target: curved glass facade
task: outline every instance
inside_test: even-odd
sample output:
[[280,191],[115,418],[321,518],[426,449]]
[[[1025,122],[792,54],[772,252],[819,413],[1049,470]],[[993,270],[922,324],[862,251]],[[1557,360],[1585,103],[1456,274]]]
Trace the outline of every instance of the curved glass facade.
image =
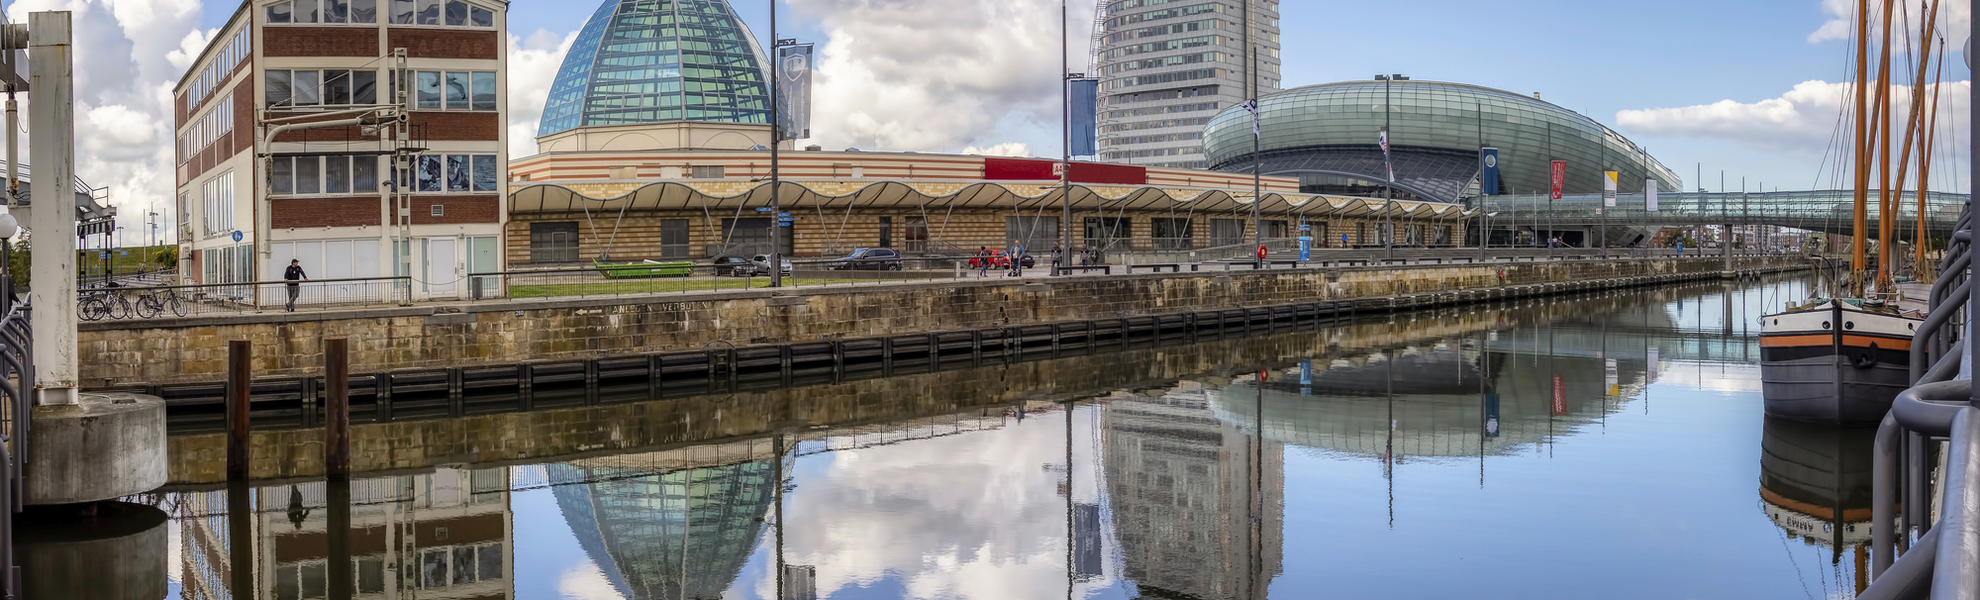
[[554,80],[539,127],[539,138],[579,127],[681,121],[768,124],[771,113],[765,55],[745,25],[724,0],[605,0],[582,29]]
[[[1386,180],[1377,141],[1386,115],[1390,123],[1390,142],[1399,190],[1427,200],[1454,201],[1476,190],[1466,191],[1478,173],[1478,148],[1497,147],[1502,193],[1528,193],[1549,189],[1549,160],[1568,161],[1566,193],[1601,193],[1603,170],[1620,170],[1619,192],[1640,192],[1646,171],[1659,181],[1660,191],[1681,191],[1682,180],[1633,143],[1592,119],[1531,97],[1469,84],[1408,80],[1389,82],[1371,80],[1322,84],[1296,88],[1261,99],[1259,113],[1260,159],[1267,174],[1337,179]],[[1229,171],[1250,171],[1253,148],[1251,117],[1243,108],[1230,108],[1213,117],[1204,134],[1205,151],[1212,168]]]

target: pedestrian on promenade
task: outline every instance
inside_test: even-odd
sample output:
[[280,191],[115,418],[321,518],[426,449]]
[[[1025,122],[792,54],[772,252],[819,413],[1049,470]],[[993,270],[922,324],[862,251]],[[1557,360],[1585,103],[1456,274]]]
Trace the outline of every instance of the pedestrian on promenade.
[[293,259],[284,274],[284,278],[287,282],[287,301],[286,308],[287,312],[293,312],[295,308],[295,303],[300,293],[299,281],[309,280],[298,259]]
[[1052,263],[1055,270],[1064,266],[1063,262],[1064,249],[1059,243],[1055,243],[1052,249]]
[[1025,252],[1025,247],[1018,240],[1013,240],[1011,246],[1012,250],[1009,259],[1010,276],[1022,276],[1022,257]]
[[979,277],[987,277],[987,271],[990,267],[991,258],[991,254],[986,247],[980,247],[978,253],[976,254],[977,258],[976,262],[979,269]]

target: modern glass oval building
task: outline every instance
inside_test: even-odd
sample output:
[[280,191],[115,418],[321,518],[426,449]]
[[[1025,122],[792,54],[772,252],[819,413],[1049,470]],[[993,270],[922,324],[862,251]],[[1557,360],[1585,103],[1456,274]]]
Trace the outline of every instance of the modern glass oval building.
[[765,54],[745,25],[724,0],[604,0],[579,33],[554,80],[539,127],[539,138],[581,127],[625,125],[682,121],[751,124],[769,124],[771,112]]
[[[1637,145],[1594,120],[1533,97],[1469,84],[1408,80],[1332,82],[1295,88],[1260,99],[1258,159],[1264,174],[1300,177],[1302,192],[1380,197],[1387,178],[1378,139],[1387,117],[1397,198],[1452,202],[1481,193],[1482,147],[1495,147],[1501,194],[1521,194],[1548,191],[1550,160],[1567,160],[1566,194],[1601,193],[1603,170],[1619,170],[1619,193],[1639,192],[1648,172],[1663,191],[1681,191],[1681,180]],[[1204,141],[1208,162],[1216,170],[1250,172],[1254,158],[1252,117],[1240,106],[1220,112],[1206,127]]]

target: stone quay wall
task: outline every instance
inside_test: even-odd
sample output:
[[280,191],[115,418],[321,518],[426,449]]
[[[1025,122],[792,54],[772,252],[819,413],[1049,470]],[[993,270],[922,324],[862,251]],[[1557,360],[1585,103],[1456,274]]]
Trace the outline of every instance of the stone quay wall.
[[[348,337],[352,373],[516,364],[532,361],[577,360],[748,345],[796,343],[1327,302],[1346,310],[1368,311],[1720,277],[1723,260],[1710,258],[1386,266],[1080,276],[1018,280],[997,278],[662,295],[541,299],[314,313],[254,313],[222,317],[85,323],[81,330],[82,381],[86,388],[216,381],[224,379],[228,340],[252,341],[256,378],[321,375],[323,337]],[[1733,260],[1736,271],[1750,273],[1806,268],[1799,257],[1741,257]]]

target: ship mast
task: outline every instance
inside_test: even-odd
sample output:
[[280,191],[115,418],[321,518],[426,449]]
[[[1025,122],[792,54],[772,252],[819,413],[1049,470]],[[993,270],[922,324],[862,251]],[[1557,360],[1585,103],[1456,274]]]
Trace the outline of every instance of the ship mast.
[[[1877,84],[1877,104],[1875,117],[1878,127],[1874,132],[1872,143],[1879,166],[1879,225],[1878,244],[1880,263],[1888,263],[1893,222],[1889,213],[1891,190],[1891,162],[1888,126],[1890,122],[1890,66],[1894,0],[1884,0],[1882,15],[1882,29]],[[1888,270],[1880,265],[1877,269],[1875,292],[1888,292],[1890,285]]]
[[1851,276],[1849,282],[1849,294],[1861,296],[1860,279],[1866,265],[1865,232],[1867,225],[1865,212],[1867,179],[1866,148],[1868,123],[1866,97],[1867,90],[1868,0],[1858,0],[1857,18],[1858,22],[1855,90],[1855,165],[1853,185],[1853,234]]
[[[1926,215],[1926,198],[1928,191],[1928,176],[1932,161],[1932,154],[1936,149],[1936,118],[1938,113],[1940,84],[1942,80],[1945,51],[1943,39],[1939,39],[1938,65],[1932,87],[1932,99],[1928,124],[1922,136],[1916,202],[1917,206],[1914,249],[1916,270],[1928,277],[1935,277],[1937,269],[1925,267],[1925,245],[1927,240]],[[1928,45],[1932,42],[1928,39],[1923,42]]]
[[[1925,42],[1935,26],[1938,0],[1933,0],[1919,38],[1921,51],[1916,74],[1912,81],[1911,101],[1898,164],[1898,175],[1892,183],[1894,189],[1888,190],[1881,204],[1886,208],[1884,215],[1890,219],[1880,223],[1884,240],[1880,245],[1879,287],[1888,292],[1894,288],[1892,276],[1899,259],[1895,248],[1888,245],[1895,236],[1897,220],[1901,219],[1901,197],[1915,139],[1919,142],[1921,169],[1920,191],[1923,190],[1923,148],[1924,135],[1921,131],[1925,88],[1921,85],[1927,73],[1932,55],[1931,45]],[[1914,247],[1921,247],[1923,228],[1914,234]],[[1907,39],[1907,48],[1911,45]],[[1922,222],[1922,211],[1919,216]]]

